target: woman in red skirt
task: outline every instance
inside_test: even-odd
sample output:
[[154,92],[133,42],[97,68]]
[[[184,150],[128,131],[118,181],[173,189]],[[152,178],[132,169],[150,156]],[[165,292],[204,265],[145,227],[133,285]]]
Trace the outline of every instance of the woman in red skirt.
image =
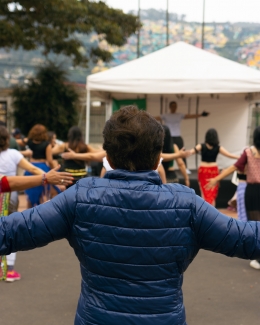
[[194,148],[190,150],[190,154],[201,153],[201,162],[198,171],[198,180],[202,197],[209,203],[215,206],[215,202],[218,194],[218,184],[209,190],[205,187],[209,179],[216,177],[219,173],[219,171],[216,160],[219,153],[229,158],[236,159],[240,157],[235,155],[234,155],[229,152],[223,147],[219,145],[219,140],[217,132],[215,129],[211,128],[206,133],[205,138],[205,142],[201,144],[197,144]]

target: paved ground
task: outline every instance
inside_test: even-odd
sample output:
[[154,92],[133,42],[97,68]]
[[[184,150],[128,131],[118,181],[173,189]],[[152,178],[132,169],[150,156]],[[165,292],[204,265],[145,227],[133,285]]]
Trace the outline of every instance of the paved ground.
[[[73,324],[73,321],[80,289],[80,283],[79,264],[65,239],[36,250],[28,252],[19,252],[16,265],[16,269],[22,274],[22,280],[12,284],[0,283],[0,312],[1,318],[0,323],[11,325],[55,325],[59,324],[68,325]],[[186,307],[188,325],[244,325],[259,324],[260,312],[259,304],[260,280],[260,271],[251,269],[246,261],[228,258],[217,254],[201,251],[186,273],[184,279],[184,299]],[[22,201],[21,209],[26,202]]]

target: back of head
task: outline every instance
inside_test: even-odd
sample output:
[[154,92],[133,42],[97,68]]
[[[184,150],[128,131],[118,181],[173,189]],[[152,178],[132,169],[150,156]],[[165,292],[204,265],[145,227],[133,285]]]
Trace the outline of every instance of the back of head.
[[29,132],[28,137],[30,139],[34,141],[40,142],[47,141],[48,141],[48,139],[47,130],[45,126],[40,124],[37,124],[33,126]]
[[104,142],[103,147],[106,151],[111,162],[116,169],[123,169],[131,171],[146,170],[151,170],[155,168],[163,147],[164,131],[160,123],[155,120],[150,114],[145,111],[140,110],[135,106],[125,106],[115,113],[112,116],[106,123],[103,132]]
[[219,141],[218,134],[216,130],[217,129],[212,128],[210,129],[206,132],[205,139],[205,143],[209,144],[209,145],[214,147],[219,145]]
[[0,126],[0,152],[5,150],[8,149],[9,145],[9,142],[10,136],[8,132],[8,131],[5,126]]
[[73,150],[78,152],[82,151],[83,147],[85,148],[86,147],[85,142],[84,142],[82,133],[79,127],[77,126],[73,126],[69,129],[68,136],[68,146]]
[[253,143],[257,150],[260,150],[260,126],[259,126],[254,130],[253,137]]

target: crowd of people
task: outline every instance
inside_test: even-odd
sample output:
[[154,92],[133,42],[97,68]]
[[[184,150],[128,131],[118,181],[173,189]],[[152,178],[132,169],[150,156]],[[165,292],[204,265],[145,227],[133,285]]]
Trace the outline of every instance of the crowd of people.
[[[5,127],[0,127],[0,173],[6,175],[1,177],[1,211],[4,216],[0,218],[0,244],[1,266],[5,264],[4,257],[21,250],[30,250],[63,238],[68,240],[80,262],[82,281],[82,287],[75,319],[76,324],[186,324],[182,293],[183,274],[201,248],[227,255],[251,260],[255,267],[260,260],[260,222],[260,208],[258,199],[260,192],[259,166],[260,158],[260,127],[255,130],[253,147],[247,148],[235,164],[218,175],[216,158],[219,153],[233,159],[237,159],[219,144],[217,132],[213,129],[208,130],[204,142],[189,150],[179,149],[175,152],[163,153],[165,138],[165,127],[145,111],[139,111],[134,105],[119,109],[106,123],[103,132],[103,149],[96,149],[84,143],[80,130],[76,126],[70,129],[67,143],[53,144],[54,133],[48,137],[46,128],[41,125],[35,125],[26,137],[16,142],[30,148],[32,158],[23,165],[30,174],[26,176],[13,176],[13,170],[25,159],[19,152],[14,154],[13,149],[8,149],[10,137]],[[248,222],[229,218],[215,209],[214,204],[219,180],[235,169],[246,173],[247,183],[245,201]],[[186,158],[196,152],[201,152],[202,158],[199,174],[199,180],[203,198],[198,197],[189,187],[167,182],[167,177],[162,164],[171,160]],[[33,187],[34,194],[27,192],[29,210],[9,214],[9,192]],[[102,177],[88,177],[84,161],[103,161]],[[9,174],[3,169],[1,155],[13,158]],[[61,153],[65,161],[61,170],[54,156]],[[12,265],[7,260],[8,274],[14,272]],[[213,177],[206,183],[207,176]],[[5,277],[3,270],[0,276]]]
[[[19,128],[14,129],[10,136],[5,126],[2,122],[0,128],[0,160],[1,192],[8,192],[1,194],[0,210],[2,215],[7,215],[18,210],[18,190],[25,190],[28,208],[36,206],[47,201],[76,183],[80,179],[88,176],[86,165],[94,161],[99,163],[103,162],[103,167],[97,176],[104,177],[107,172],[113,170],[107,159],[105,150],[95,148],[84,141],[82,133],[78,126],[73,126],[69,129],[67,141],[63,142],[58,140],[55,131],[48,131],[44,125],[36,124],[29,132],[27,137],[23,136]],[[232,154],[219,144],[218,132],[212,128],[205,133],[205,141],[188,150],[183,150],[184,144],[180,130],[180,124],[183,119],[206,117],[210,114],[206,112],[199,114],[183,114],[177,113],[177,102],[170,102],[169,107],[170,112],[154,118],[161,123],[164,130],[163,148],[157,170],[163,184],[180,182],[174,169],[174,160],[176,160],[179,169],[182,174],[186,186],[190,186],[189,174],[186,158],[194,154],[201,154],[201,161],[198,171],[198,181],[202,199],[215,207],[219,186],[219,181],[234,171],[238,169],[239,186],[236,194],[239,220],[245,221],[250,220],[260,221],[260,207],[258,198],[260,194],[258,187],[260,180],[258,153],[260,131],[256,129],[254,139],[254,147],[245,149],[241,157]],[[0,277],[8,282],[12,282],[21,279],[21,275],[14,270],[16,252],[9,255],[1,257],[2,267]],[[218,153],[232,159],[240,159],[233,165],[220,173],[216,162]],[[260,260],[252,260],[249,265],[260,270]],[[18,167],[25,171],[25,176],[15,177]],[[38,179],[30,175],[39,175]],[[62,156],[62,166],[59,165]],[[249,167],[249,173],[245,172]]]

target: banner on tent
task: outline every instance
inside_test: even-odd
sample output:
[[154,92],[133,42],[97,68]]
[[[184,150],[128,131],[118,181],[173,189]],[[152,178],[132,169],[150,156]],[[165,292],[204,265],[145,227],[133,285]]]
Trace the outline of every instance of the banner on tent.
[[119,100],[113,99],[113,106],[112,104],[113,112],[114,112],[118,110],[122,107],[124,106],[133,105],[137,106],[140,110],[146,110],[146,98],[142,98],[144,99],[125,99]]

